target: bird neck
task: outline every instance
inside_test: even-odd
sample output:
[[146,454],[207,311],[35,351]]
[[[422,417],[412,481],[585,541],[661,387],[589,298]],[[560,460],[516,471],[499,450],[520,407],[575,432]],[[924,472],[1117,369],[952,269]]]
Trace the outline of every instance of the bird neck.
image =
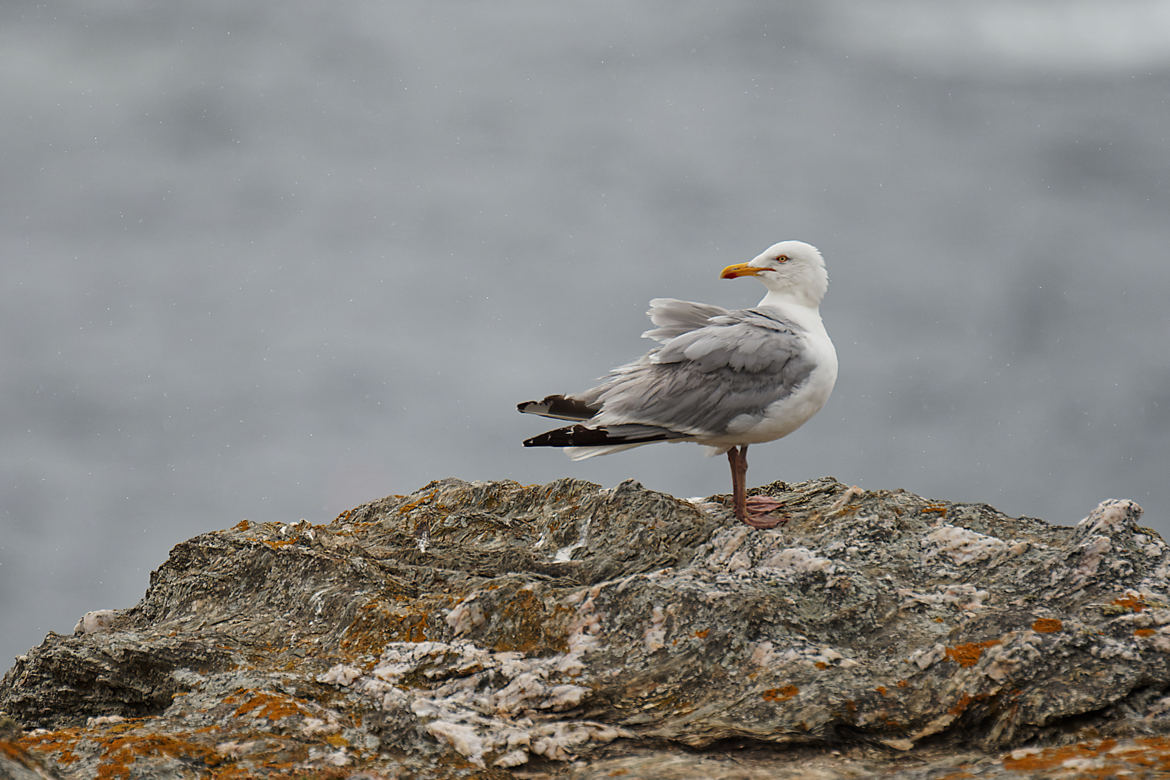
[[759,307],[775,309],[781,312],[786,318],[807,329],[823,328],[823,324],[819,310],[819,301],[814,301],[806,296],[795,295],[790,291],[781,292],[769,290],[760,302]]

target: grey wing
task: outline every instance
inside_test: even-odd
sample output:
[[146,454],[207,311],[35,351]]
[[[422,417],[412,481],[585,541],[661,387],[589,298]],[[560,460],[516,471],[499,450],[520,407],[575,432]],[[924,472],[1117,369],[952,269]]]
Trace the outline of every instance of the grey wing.
[[807,379],[815,366],[805,353],[803,333],[798,327],[757,310],[742,310],[716,315],[707,325],[680,334],[635,362],[614,370],[605,383],[582,395],[602,408],[593,421],[598,424],[636,423],[654,425],[693,435],[727,434],[733,419],[738,427],[748,420],[761,418],[769,405],[794,393]]
[[656,328],[645,331],[641,336],[664,342],[683,334],[706,326],[713,317],[729,314],[727,310],[719,306],[667,298],[655,298],[650,301],[650,308],[647,315]]

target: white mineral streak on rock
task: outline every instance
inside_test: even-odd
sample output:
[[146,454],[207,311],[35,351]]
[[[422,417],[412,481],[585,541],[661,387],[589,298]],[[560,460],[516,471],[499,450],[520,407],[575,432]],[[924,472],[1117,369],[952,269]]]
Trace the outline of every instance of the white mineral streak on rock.
[[86,727],[90,728],[124,722],[127,718],[117,715],[106,715],[102,716],[90,717],[86,719]]
[[[929,721],[921,728],[911,734],[909,740],[897,740],[887,741],[886,744],[900,750],[910,750],[915,743],[924,738],[938,733],[944,730],[957,719],[958,715],[950,712],[945,712],[938,715]],[[894,743],[906,744],[904,747]]]
[[580,704],[590,689],[584,687],[566,684],[551,686],[544,679],[545,675],[540,672],[525,672],[516,677],[505,687],[491,696],[491,703],[497,715],[510,716],[523,712],[539,710],[561,711]]
[[557,761],[567,761],[573,758],[572,749],[582,746],[589,742],[608,743],[620,737],[632,736],[628,731],[603,724],[582,721],[569,723],[561,722],[546,724],[532,730],[531,752]]
[[[791,644],[779,651],[769,639],[753,646],[749,659],[752,664],[760,668],[775,669],[785,669],[798,664],[815,667],[819,670],[829,666],[838,666],[842,668],[853,668],[859,666],[858,662],[846,657],[836,648],[826,646],[820,647],[810,644],[804,637],[794,637]],[[798,642],[804,646],[793,646]]]
[[[574,750],[590,742],[608,742],[629,732],[586,721],[561,721],[555,724],[539,724],[537,720],[579,706],[590,693],[590,688],[564,680],[584,668],[579,654],[596,646],[600,622],[593,600],[601,590],[595,588],[579,606],[570,628],[568,653],[535,659],[518,652],[492,652],[468,642],[396,642],[388,644],[370,676],[364,677],[351,689],[378,702],[386,709],[407,709],[424,722],[427,732],[479,766],[515,767],[525,763],[531,753],[562,761],[574,758]],[[335,668],[321,676],[323,682],[352,683],[350,667]],[[409,675],[413,685],[420,677],[435,683],[419,688],[399,688],[392,684]]]
[[314,592],[309,599],[309,603],[314,606],[314,614],[320,616],[324,610],[325,604],[324,596],[332,589],[330,588],[323,588]]
[[711,551],[707,558],[707,563],[712,567],[730,568],[727,563],[740,549],[752,529],[742,524],[740,526],[721,530],[710,540]]
[[596,610],[595,599],[600,593],[600,585],[588,590],[588,595],[578,607],[573,619],[569,625],[569,633],[567,640],[569,651],[557,667],[566,672],[571,668],[579,671],[583,666],[580,661],[581,654],[587,651],[599,647],[597,638],[601,630],[601,616]]
[[918,592],[908,588],[902,588],[896,589],[897,595],[901,598],[900,609],[910,609],[917,605],[936,606],[951,606],[963,611],[977,611],[984,607],[983,601],[988,595],[987,590],[980,590],[969,584],[949,584],[944,588],[930,592]]
[[1166,554],[1168,550],[1167,546],[1163,540],[1155,534],[1151,536],[1146,533],[1139,531],[1135,531],[1134,539],[1139,548],[1145,556],[1152,558],[1158,558]]
[[844,657],[840,652],[830,646],[822,649],[819,659],[826,663],[834,663],[843,659]]
[[705,568],[722,573],[742,574],[752,572],[791,577],[809,574],[821,574],[828,576],[838,573],[839,567],[835,562],[818,552],[803,546],[788,547],[783,535],[752,533],[750,528],[742,525],[718,531],[708,544],[703,561]]
[[362,672],[355,667],[343,664],[337,664],[324,673],[317,676],[317,681],[326,684],[332,684],[344,687],[348,686],[361,676]]
[[238,758],[254,751],[257,747],[260,741],[256,740],[243,741],[233,740],[223,742],[216,744],[215,749],[218,754],[227,757]]
[[1131,500],[1108,499],[1103,501],[1085,518],[1078,522],[1075,527],[1079,535],[1094,535],[1098,534],[1115,535],[1134,532],[1143,510],[1137,503]]
[[393,711],[405,709],[410,709],[410,697],[404,690],[391,686],[384,692],[380,698],[377,696],[369,696],[376,701],[383,710],[388,711]]
[[1141,653],[1131,640],[1118,641],[1107,637],[1102,639],[1091,647],[1089,651],[1094,657],[1105,659],[1121,659],[1137,663],[1141,658]]
[[1038,660],[1042,656],[1044,640],[1036,631],[1029,630],[1005,644],[993,645],[985,648],[980,658],[981,666],[988,678],[998,683],[1010,678],[1019,670]]
[[1009,555],[1015,557],[1023,554],[1033,547],[1032,543],[1027,540],[1021,540],[1009,546],[1007,550]]
[[865,491],[858,486],[850,486],[829,509],[829,514],[838,514],[848,506],[854,499],[864,495]]
[[778,658],[771,641],[765,641],[754,645],[750,658],[750,661],[755,665],[761,667],[771,667]]
[[538,705],[538,709],[548,709],[554,711],[561,711],[573,708],[581,703],[590,691],[587,687],[569,684],[554,685],[549,692]]
[[425,724],[426,731],[436,738],[449,744],[452,748],[478,766],[485,767],[483,758],[484,748],[483,740],[472,726],[440,720],[436,720]]
[[936,643],[934,646],[928,649],[924,648],[917,650],[910,654],[908,661],[912,664],[923,670],[945,657],[945,645]]
[[170,673],[170,677],[181,685],[188,688],[195,688],[206,683],[207,677],[193,670],[185,668],[179,668]]
[[529,755],[526,749],[517,749],[506,753],[492,762],[495,767],[508,768],[521,765],[525,763],[529,760]]
[[486,621],[482,608],[477,601],[478,592],[456,604],[448,613],[445,619],[457,636],[465,634],[483,625]]
[[1109,538],[1099,535],[1090,537],[1080,544],[1077,549],[1078,564],[1069,572],[1065,569],[1057,568],[1052,572],[1051,579],[1053,585],[1067,578],[1073,587],[1079,587],[1084,585],[1098,574],[1098,570],[1103,559],[1112,549],[1112,544]]
[[341,726],[336,722],[313,717],[306,717],[301,726],[302,733],[309,738],[334,734],[341,730]]
[[837,568],[833,561],[819,556],[804,547],[794,547],[777,551],[761,562],[758,567],[773,570],[778,573],[790,576],[795,575],[818,573],[830,575],[836,572]]
[[108,609],[86,612],[75,626],[73,630],[73,634],[91,634],[100,632],[109,628],[113,622],[117,614],[116,610]]
[[311,762],[319,762],[328,766],[339,767],[349,766],[353,759],[344,748],[333,750],[325,750],[318,748],[310,748],[309,753],[309,758]]
[[576,541],[566,546],[559,548],[556,552],[553,559],[556,562],[567,562],[572,560],[573,553],[587,544],[589,531],[591,525],[592,515],[586,515],[578,528],[578,537]]
[[651,620],[643,632],[643,641],[645,648],[649,654],[665,647],[665,622],[666,614],[661,606],[655,605],[651,612]]
[[943,524],[928,533],[922,541],[922,545],[928,549],[927,556],[947,555],[956,565],[965,565],[985,560],[1005,550],[1007,546],[1005,542],[995,537],[985,535],[960,527]]
[[742,548],[733,555],[728,560],[725,565],[728,572],[744,572],[752,568],[752,559],[749,549]]

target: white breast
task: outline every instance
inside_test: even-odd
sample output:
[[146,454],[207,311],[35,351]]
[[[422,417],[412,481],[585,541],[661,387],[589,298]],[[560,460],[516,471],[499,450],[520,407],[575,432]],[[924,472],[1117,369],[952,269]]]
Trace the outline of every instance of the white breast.
[[808,329],[806,333],[808,356],[815,366],[805,382],[792,394],[771,404],[766,408],[762,417],[745,415],[742,419],[733,420],[728,427],[733,432],[714,439],[701,439],[702,443],[719,448],[772,441],[790,434],[814,416],[826,403],[834,387],[838,371],[838,363],[835,349],[818,315],[815,320],[803,323]]
[[763,418],[744,433],[744,443],[757,443],[775,440],[793,432],[821,410],[831,394],[837,377],[838,365],[835,349],[822,327],[821,337],[810,342],[816,367],[809,376],[807,381],[793,394],[770,405],[766,410]]

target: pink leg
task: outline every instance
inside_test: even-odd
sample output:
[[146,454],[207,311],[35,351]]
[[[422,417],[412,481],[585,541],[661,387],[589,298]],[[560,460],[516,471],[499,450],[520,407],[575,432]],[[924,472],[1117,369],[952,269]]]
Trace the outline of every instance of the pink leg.
[[732,447],[727,453],[731,471],[732,483],[733,504],[735,515],[739,520],[746,522],[747,514],[745,492],[746,460],[741,454],[739,447]]
[[727,451],[732,470],[733,496],[736,517],[753,528],[764,529],[774,528],[786,522],[788,518],[783,516],[778,517],[771,514],[783,504],[778,500],[765,496],[746,497],[747,444]]

